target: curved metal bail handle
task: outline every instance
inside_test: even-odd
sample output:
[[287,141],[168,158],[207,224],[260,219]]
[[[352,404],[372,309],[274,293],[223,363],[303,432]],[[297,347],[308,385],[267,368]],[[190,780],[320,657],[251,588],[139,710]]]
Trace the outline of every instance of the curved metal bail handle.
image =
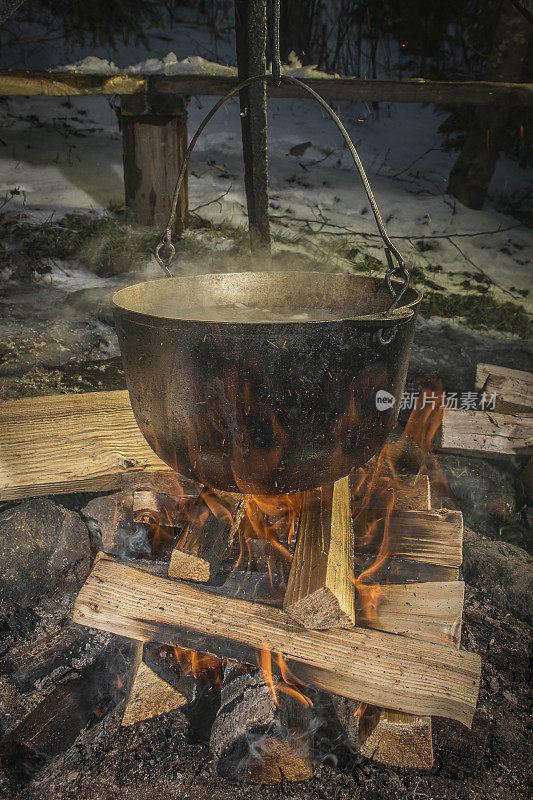
[[[336,125],[344,139],[357,169],[374,215],[379,232],[386,246],[385,252],[389,269],[385,277],[388,289],[393,300],[386,312],[387,316],[394,310],[409,285],[410,277],[405,267],[405,263],[401,255],[388,236],[378,207],[360,158],[351,139],[339,117],[322,97],[305,83],[291,76],[283,75],[281,79],[299,87],[313,97],[327,113]],[[169,266],[175,251],[171,241],[172,227],[175,219],[179,196],[191,155],[197,141],[207,124],[222,106],[242,89],[256,82],[263,81],[271,81],[275,83],[275,78],[270,75],[260,75],[249,78],[237,85],[219,100],[208,113],[200,124],[187,149],[178,177],[175,189],[168,222],[161,241],[155,252],[155,258],[168,276],[172,277]],[[391,280],[394,275],[403,276],[404,283],[399,292],[395,293]],[[164,262],[160,255],[164,247],[169,247],[169,255]],[[397,260],[397,265],[393,265],[392,256]]]
[[[175,187],[169,217],[160,242],[155,249],[154,255],[156,260],[168,277],[174,277],[169,268],[176,251],[171,240],[173,226],[175,221],[180,194],[193,150],[201,134],[209,122],[219,109],[232,97],[251,84],[271,77],[270,74],[250,77],[237,85],[218,100],[201,122],[191,140],[184,156]],[[163,253],[166,248],[169,254]]]

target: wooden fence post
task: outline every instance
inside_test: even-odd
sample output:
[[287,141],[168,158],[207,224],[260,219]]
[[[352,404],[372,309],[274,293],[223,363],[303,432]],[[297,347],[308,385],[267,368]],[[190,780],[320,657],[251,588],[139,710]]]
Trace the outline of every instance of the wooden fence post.
[[[121,97],[120,120],[123,142],[124,177],[126,205],[135,223],[149,227],[163,228],[167,222],[177,176],[187,148],[187,116],[184,98],[178,95],[149,93]],[[181,192],[174,229],[174,233],[181,233],[186,225],[188,212],[188,185],[186,176]]]
[[[244,164],[244,173],[250,233],[251,253],[269,256],[271,247],[269,219],[267,137],[266,87],[264,83],[257,83],[240,91],[241,122]],[[235,12],[236,45],[239,81],[265,73],[266,67],[265,53],[266,33],[266,0],[234,0]]]

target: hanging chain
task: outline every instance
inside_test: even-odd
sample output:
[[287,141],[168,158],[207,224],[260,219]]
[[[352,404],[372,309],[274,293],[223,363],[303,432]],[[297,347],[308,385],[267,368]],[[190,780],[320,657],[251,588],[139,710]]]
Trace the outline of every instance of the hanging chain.
[[[329,115],[339,130],[344,139],[358,171],[375,219],[380,234],[385,244],[385,252],[388,268],[385,279],[392,301],[385,313],[389,316],[398,305],[410,285],[410,277],[403,258],[388,236],[376,201],[358,153],[349,135],[339,117],[322,97],[305,83],[294,77],[282,75],[279,51],[279,22],[280,0],[272,0],[272,34],[271,39],[272,61],[272,76],[266,75],[254,76],[237,85],[217,102],[202,121],[191,140],[184,157],[177,180],[168,221],[161,240],[155,250],[155,258],[168,277],[173,277],[169,268],[176,251],[171,239],[181,190],[185,177],[191,154],[199,137],[208,123],[220,108],[232,97],[248,86],[255,82],[271,80],[276,87],[284,80],[299,87],[313,97]],[[377,339],[382,344],[388,344],[394,337],[395,331],[394,327],[389,333],[389,337],[385,338],[382,330],[378,331]],[[393,278],[402,279],[403,283],[396,292],[392,282]],[[394,265],[393,258],[397,261]]]

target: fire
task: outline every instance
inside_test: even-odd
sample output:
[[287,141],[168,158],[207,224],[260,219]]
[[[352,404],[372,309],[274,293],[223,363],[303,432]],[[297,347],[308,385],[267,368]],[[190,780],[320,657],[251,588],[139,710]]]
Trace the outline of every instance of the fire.
[[177,663],[185,674],[192,674],[197,682],[209,676],[211,682],[220,686],[222,682],[222,669],[223,663],[221,659],[206,653],[201,653],[173,645],[172,650]]
[[280,705],[278,693],[283,693],[296,700],[305,707],[309,708],[313,706],[312,702],[298,687],[279,649],[275,656],[277,667],[281,677],[273,675],[272,662],[272,653],[266,642],[263,642],[257,658],[258,665],[261,670],[273,701],[278,708]]
[[249,570],[254,560],[263,563],[269,574],[271,586],[284,587],[292,559],[291,549],[296,539],[297,527],[301,506],[302,494],[269,496],[265,495],[249,495],[244,498],[244,515],[238,530],[238,540],[239,552],[233,568]]
[[417,492],[417,485],[409,485],[402,477],[401,473],[412,472],[431,475],[432,492],[437,495],[450,496],[450,491],[432,450],[432,444],[442,420],[444,391],[441,383],[431,382],[421,393],[402,434],[397,440],[386,443],[379,454],[354,473],[352,484],[353,521],[357,547],[361,562],[366,551],[372,562],[353,577],[358,597],[357,617],[359,624],[371,625],[375,621],[381,593],[380,584],[381,576],[394,550],[394,544],[390,535],[390,522],[393,513],[402,508],[413,508]]

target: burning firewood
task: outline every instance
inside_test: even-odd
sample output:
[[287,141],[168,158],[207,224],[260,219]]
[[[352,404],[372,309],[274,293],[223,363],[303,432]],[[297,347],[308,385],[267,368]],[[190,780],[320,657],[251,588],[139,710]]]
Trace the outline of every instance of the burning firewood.
[[102,650],[94,665],[82,674],[56,686],[0,743],[0,765],[19,779],[27,780],[51,758],[68,749],[83,730],[114,708],[127,688],[130,678],[134,643],[115,640]]
[[[358,581],[364,583],[363,571],[368,577],[368,568],[372,569],[372,582],[382,582],[380,577],[381,573],[395,574],[395,582],[401,583],[409,580],[419,581],[419,565],[427,564],[433,580],[456,580],[462,557],[463,518],[460,511],[442,509],[437,511],[401,511],[397,513],[391,513],[387,521],[382,515],[373,526],[367,526],[366,532],[358,531],[358,521],[354,520],[356,531],[356,558]],[[393,582],[391,579],[383,582]]]
[[171,527],[183,527],[186,521],[186,510],[197,498],[202,488],[199,484],[184,477],[171,470],[147,470],[143,471],[124,472],[121,478],[122,506],[124,518],[127,522],[141,521],[144,514],[157,520],[158,524]]
[[101,554],[77,599],[73,615],[74,621],[140,640],[180,641],[185,646],[241,662],[253,663],[266,641],[270,652],[282,651],[297,681],[310,684],[352,698],[416,714],[433,714],[452,717],[470,725],[479,687],[480,659],[474,654],[378,631],[359,629],[308,632],[297,627],[282,611],[228,598],[221,604],[219,598],[200,588],[176,581],[149,576]]
[[79,626],[69,624],[55,632],[46,634],[35,641],[24,643],[11,649],[6,657],[0,660],[0,674],[8,674],[11,680],[19,687],[26,690],[49,679],[52,675],[56,678],[72,670],[72,661],[81,655],[87,648],[94,636],[90,631],[83,631]]
[[[357,623],[367,627],[390,631],[458,647],[460,642],[464,585],[457,580],[462,556],[463,521],[460,512],[431,513],[431,489],[427,475],[394,480],[394,465],[378,465],[370,483],[365,482],[371,468],[353,484],[358,488],[352,493],[355,524],[361,532],[359,551],[356,555],[358,603]],[[404,768],[430,769],[433,764],[432,725],[430,716],[420,716],[384,709],[373,713],[372,729],[359,736],[360,752],[378,762]],[[410,581],[399,585],[398,580]]]
[[[313,741],[311,720],[309,713],[310,701],[296,690],[272,677],[271,670],[250,670],[234,664],[228,664],[225,668],[221,694],[221,705],[211,731],[210,746],[218,761],[218,771],[231,781],[265,784],[278,784],[284,780],[295,781],[308,780],[313,774]],[[267,650],[266,658],[271,657]]]
[[244,505],[240,496],[223,493],[217,493],[212,490],[204,489],[189,513],[189,521],[183,533],[179,538],[172,551],[168,572],[169,577],[186,579],[202,582],[208,582],[219,570],[226,552],[231,546],[244,512]]
[[306,493],[300,521],[298,537],[283,606],[287,613],[306,628],[323,629],[335,627],[352,627],[355,623],[354,549],[354,536],[351,518],[349,476],[336,482],[332,490],[328,487],[316,492]]

